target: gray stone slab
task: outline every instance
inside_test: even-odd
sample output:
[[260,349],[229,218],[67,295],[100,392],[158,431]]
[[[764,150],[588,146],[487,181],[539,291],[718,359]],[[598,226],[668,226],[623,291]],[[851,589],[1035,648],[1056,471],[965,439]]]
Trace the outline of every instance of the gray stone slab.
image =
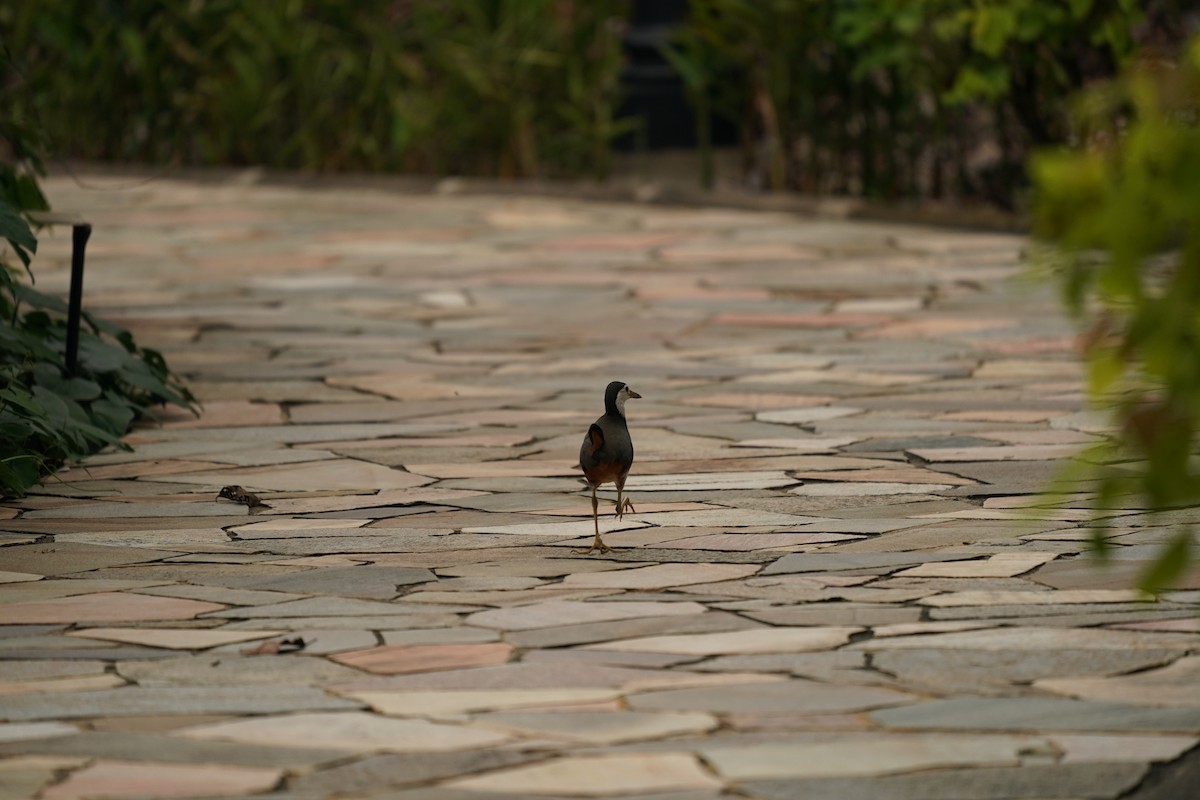
[[872,664],[874,668],[895,676],[900,683],[942,693],[965,692],[984,694],[1010,692],[1017,686],[1048,677],[1111,675],[1162,666],[1182,654],[1180,650],[1114,650],[1080,649],[1032,650],[1010,649],[1005,651],[938,648],[934,650],[887,650],[874,653]]
[[163,714],[260,714],[323,710],[343,710],[360,708],[362,704],[329,695],[322,691],[305,687],[255,685],[230,687],[188,687],[154,688],[125,687],[111,690],[63,693],[38,693],[0,696],[0,718],[12,721],[119,716],[139,716]]
[[225,584],[256,590],[288,592],[306,594],[333,595],[356,598],[389,599],[402,593],[402,587],[438,580],[431,570],[420,568],[395,567],[364,565],[352,567],[320,568],[291,574],[258,579],[249,577]]
[[199,686],[224,687],[242,685],[279,685],[320,686],[340,681],[344,682],[361,676],[360,671],[319,658],[298,654],[255,656],[242,656],[237,650],[255,647],[258,642],[234,645],[234,652],[182,656],[167,660],[118,662],[116,669],[118,674],[142,687]]
[[850,553],[823,552],[819,553],[795,553],[784,556],[763,569],[759,575],[788,574],[811,572],[830,572],[871,569],[872,570],[891,571],[932,561],[940,561],[961,559],[962,555],[954,555],[931,553],[914,554],[877,552]]
[[871,716],[876,723],[888,728],[910,730],[996,730],[1000,731],[1075,730],[1133,732],[1200,732],[1200,708],[1148,708],[1116,703],[1104,703],[1029,696],[996,698],[962,697],[930,701],[910,706],[873,712]]
[[921,609],[912,607],[896,605],[824,602],[805,605],[779,606],[758,610],[748,610],[741,612],[746,616],[773,625],[860,625],[871,626],[910,622],[921,620]]
[[46,544],[34,544],[5,548],[3,562],[5,571],[31,573],[54,576],[85,572],[107,567],[152,562],[172,556],[179,555],[179,551],[154,550],[135,548],[111,547],[78,543],[50,543]]
[[451,777],[513,766],[542,758],[537,752],[527,753],[495,748],[450,752],[431,752],[407,754],[388,754],[369,757],[355,762],[289,778],[286,786],[290,791],[315,793],[322,797],[354,792],[373,792],[422,784]]
[[292,748],[264,746],[250,743],[196,740],[156,734],[113,731],[85,732],[70,736],[0,744],[0,755],[31,754],[144,761],[148,759],[163,763],[216,764],[261,767],[311,768],[346,758],[345,750],[326,750],[318,748]]
[[868,778],[819,778],[748,782],[740,787],[756,800],[923,800],[1111,800],[1122,796],[1141,781],[1147,770],[1147,765],[1136,763],[1079,763],[1014,767],[939,770]]
[[875,708],[900,705],[916,701],[915,696],[883,688],[855,686],[835,686],[802,679],[793,679],[781,682],[726,685],[715,691],[710,688],[677,689],[639,693],[628,698],[629,707],[639,710],[680,710],[722,713],[808,714],[853,713]]

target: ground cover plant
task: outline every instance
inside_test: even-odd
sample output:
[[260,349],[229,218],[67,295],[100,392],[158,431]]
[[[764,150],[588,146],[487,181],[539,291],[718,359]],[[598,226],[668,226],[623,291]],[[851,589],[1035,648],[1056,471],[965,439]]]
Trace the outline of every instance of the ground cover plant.
[[78,366],[72,374],[65,367],[67,328],[65,302],[34,288],[32,267],[38,240],[23,212],[47,208],[35,176],[40,163],[28,145],[28,132],[11,124],[0,128],[14,161],[0,162],[0,235],[8,244],[9,257],[0,255],[0,496],[19,496],[59,465],[83,457],[107,445],[121,446],[120,439],[135,419],[152,413],[152,407],[166,402],[196,411],[193,397],[169,370],[160,352],[138,346],[128,331],[84,312],[79,341]]

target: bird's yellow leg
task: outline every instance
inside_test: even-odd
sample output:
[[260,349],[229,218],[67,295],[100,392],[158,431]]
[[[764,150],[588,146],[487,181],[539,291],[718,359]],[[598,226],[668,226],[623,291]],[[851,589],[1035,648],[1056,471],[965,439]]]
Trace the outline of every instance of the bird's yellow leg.
[[625,512],[636,512],[628,496],[622,499],[623,486],[617,485],[616,516],[622,519]]
[[595,551],[603,553],[611,552],[612,548],[606,545],[601,539],[598,524],[598,500],[596,494],[597,486],[592,486],[592,495],[591,499],[592,503],[594,527],[595,531],[595,539],[591,547],[585,550],[576,550],[575,553],[583,555],[590,554]]

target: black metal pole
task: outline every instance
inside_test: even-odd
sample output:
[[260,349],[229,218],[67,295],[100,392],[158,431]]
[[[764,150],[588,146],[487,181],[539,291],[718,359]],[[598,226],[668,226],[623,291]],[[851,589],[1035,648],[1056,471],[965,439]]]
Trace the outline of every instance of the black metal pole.
[[66,366],[68,374],[74,375],[77,366],[83,285],[85,251],[92,229],[90,224],[83,223],[73,225],[73,240],[66,349]]

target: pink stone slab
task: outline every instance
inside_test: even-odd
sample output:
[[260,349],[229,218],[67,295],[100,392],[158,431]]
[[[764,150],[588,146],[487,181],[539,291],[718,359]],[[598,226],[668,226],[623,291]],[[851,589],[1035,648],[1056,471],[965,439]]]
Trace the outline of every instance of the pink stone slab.
[[122,622],[191,619],[201,614],[225,609],[224,605],[200,601],[116,592],[102,592],[48,600],[8,604],[3,607],[2,615],[6,624],[68,623],[83,622]]
[[1077,677],[1049,678],[1035,681],[1033,685],[1037,689],[1084,700],[1170,708],[1185,707],[1200,707],[1200,692],[1195,691],[1200,684],[1200,656],[1186,656],[1165,667],[1132,674],[1107,677]]
[[492,665],[506,663],[512,656],[515,648],[505,643],[470,644],[388,645],[338,654],[331,657],[334,661],[376,674],[404,674]]
[[286,422],[281,407],[275,403],[262,403],[243,400],[232,400],[228,401],[209,401],[204,404],[203,413],[198,417],[188,414],[181,419],[167,421],[163,427],[172,430],[275,425]]
[[984,606],[993,605],[1038,605],[1116,603],[1128,603],[1146,600],[1148,596],[1131,589],[1083,589],[1079,590],[1028,591],[1016,590],[971,590],[941,594],[919,600],[922,605],[941,607]]
[[70,774],[66,779],[44,791],[40,797],[44,800],[101,800],[107,798],[153,797],[158,798],[216,796],[252,794],[267,791],[275,787],[283,777],[284,770],[276,768],[247,767],[216,764],[173,764],[109,760],[98,760]]
[[1019,553],[999,553],[984,559],[955,561],[930,562],[895,573],[894,577],[963,578],[993,578],[1012,577],[1023,574],[1056,558],[1056,553],[1017,552]]

